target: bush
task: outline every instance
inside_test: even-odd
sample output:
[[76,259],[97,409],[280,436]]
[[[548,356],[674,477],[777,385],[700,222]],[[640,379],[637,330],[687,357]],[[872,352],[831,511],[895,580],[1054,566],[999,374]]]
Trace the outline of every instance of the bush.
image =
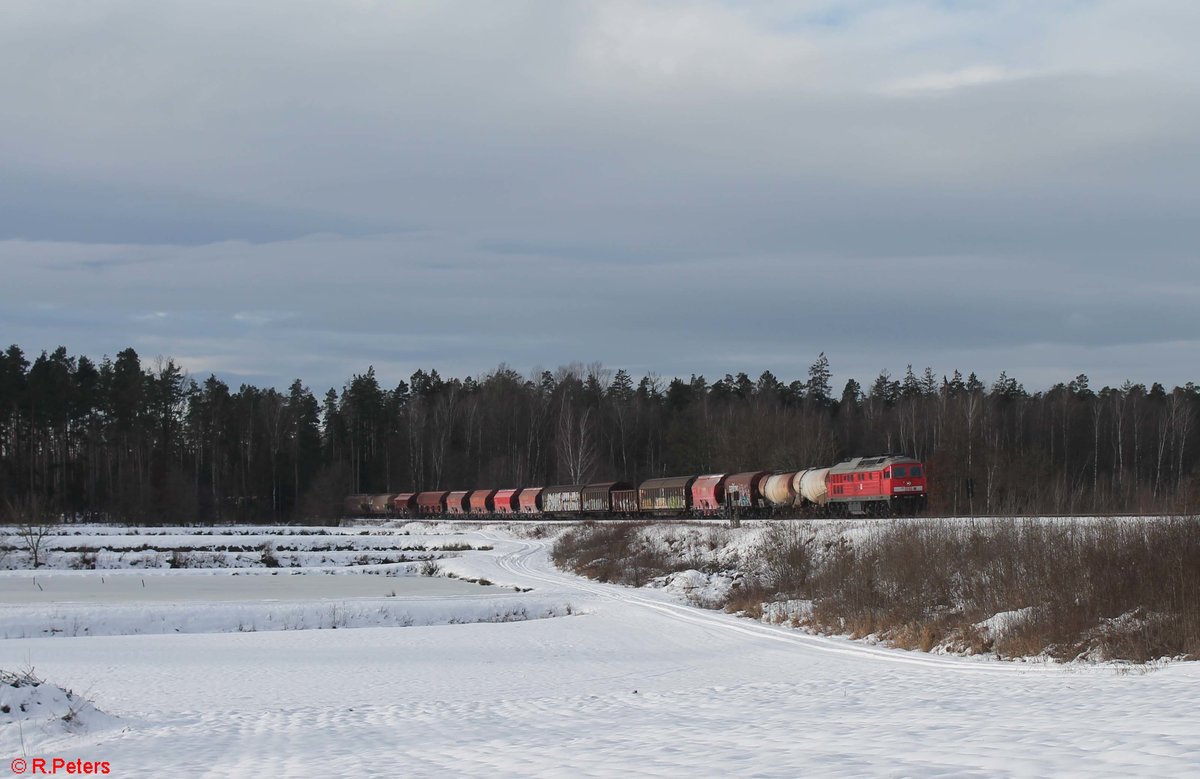
[[[827,633],[877,636],[897,646],[927,651],[939,648],[962,653],[992,653],[1008,657],[1046,655],[1061,659],[1114,659],[1141,662],[1166,657],[1200,657],[1200,520],[1193,518],[1159,519],[1052,520],[1000,519],[960,523],[932,520],[866,522],[864,535],[839,535],[820,542],[810,523],[774,522],[767,529],[752,563],[756,566],[730,594],[724,607],[759,619],[765,601],[781,598],[812,601],[803,619],[805,626]],[[553,550],[555,564],[595,579],[639,586],[655,576],[700,565],[698,560],[670,562],[666,554],[639,534],[645,523],[585,523],[562,533]]]
[[[1166,656],[1200,657],[1200,604],[1193,595],[1200,590],[1200,524],[1191,519],[1105,520],[1092,523],[1003,520],[961,526],[923,523],[890,523],[855,546],[844,540],[833,546],[811,583],[814,622],[823,630],[861,635],[876,633],[900,645],[925,649],[945,643],[1012,657],[1045,653],[1060,660],[1081,657],[1143,661]],[[1012,615],[1002,628],[983,630],[980,625],[999,613]]]
[[758,554],[765,574],[778,590],[801,593],[806,587],[814,564],[812,549],[816,536],[797,522],[781,521],[769,527],[758,550]]
[[653,578],[687,568],[686,564],[671,564],[664,550],[647,543],[639,535],[639,531],[647,524],[640,522],[586,522],[563,533],[555,543],[552,556],[556,565],[600,581],[640,586]]
[[262,548],[261,555],[261,562],[264,567],[269,568],[278,568],[282,565],[276,556],[273,548],[270,543],[265,543]]

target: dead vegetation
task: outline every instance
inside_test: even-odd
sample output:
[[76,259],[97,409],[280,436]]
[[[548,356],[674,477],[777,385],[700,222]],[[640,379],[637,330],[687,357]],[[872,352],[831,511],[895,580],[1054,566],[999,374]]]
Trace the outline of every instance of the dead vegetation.
[[600,581],[636,586],[641,586],[651,579],[664,574],[687,569],[691,565],[679,563],[672,564],[670,557],[662,549],[644,542],[637,532],[648,524],[644,522],[587,522],[563,532],[555,543],[552,554],[556,565]]
[[[1047,656],[1058,659],[1105,659],[1145,662],[1165,657],[1200,659],[1200,521],[1194,518],[1126,519],[1083,520],[1013,519],[952,522],[941,521],[883,522],[846,533],[821,533],[815,523],[783,522],[767,526],[756,554],[742,566],[743,575],[723,605],[729,611],[763,619],[764,605],[787,601],[804,604],[803,613],[792,616],[773,610],[774,620],[824,633],[874,638],[902,648],[1007,657]],[[555,547],[554,560],[560,566],[599,580],[639,586],[664,573],[699,567],[694,560],[679,560],[638,537],[643,523],[589,523],[563,533]]]
[[813,604],[812,623],[819,631],[879,636],[899,646],[927,651],[938,648],[967,653],[991,652],[1004,657],[1047,655],[1058,659],[1091,658],[1142,662],[1163,657],[1200,657],[1200,525],[1195,519],[1101,520],[1091,522],[1003,520],[957,525],[942,523],[891,523],[854,544],[844,539],[830,545],[819,568],[805,585],[789,579],[777,583],[804,592]]

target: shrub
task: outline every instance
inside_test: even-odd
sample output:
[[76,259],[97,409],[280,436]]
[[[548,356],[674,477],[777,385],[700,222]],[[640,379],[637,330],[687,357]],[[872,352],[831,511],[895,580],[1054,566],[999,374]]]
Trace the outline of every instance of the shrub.
[[261,562],[264,567],[271,568],[279,568],[281,564],[276,556],[273,548],[270,543],[265,543],[262,548],[261,555]]
[[671,564],[665,552],[641,538],[638,532],[647,524],[640,522],[587,522],[563,532],[555,543],[552,553],[556,565],[600,581],[640,586],[651,579],[674,571],[686,569],[687,565]]

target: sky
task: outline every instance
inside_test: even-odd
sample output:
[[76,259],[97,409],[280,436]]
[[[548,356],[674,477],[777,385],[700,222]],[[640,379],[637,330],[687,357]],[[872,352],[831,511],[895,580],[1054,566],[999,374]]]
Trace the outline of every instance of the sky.
[[772,372],[783,380],[803,379],[821,351],[829,357],[835,385],[913,369],[1013,376],[1034,392],[1086,372],[1093,386],[1200,380],[1200,5],[1190,0],[665,2],[406,2],[275,0],[164,3],[159,0],[7,0],[0,21],[0,342],[19,344],[30,356],[60,346],[98,359],[132,346],[146,361],[171,356],[193,376],[282,388],[298,377],[319,393],[373,367],[385,387],[434,367],[444,376],[482,376],[504,364],[523,374],[577,362],[661,377]]

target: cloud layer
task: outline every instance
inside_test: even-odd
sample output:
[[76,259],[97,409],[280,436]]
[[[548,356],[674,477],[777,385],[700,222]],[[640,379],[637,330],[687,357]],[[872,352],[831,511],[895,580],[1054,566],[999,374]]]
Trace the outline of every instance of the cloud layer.
[[590,360],[664,375],[764,370],[799,378],[820,350],[830,354],[838,381],[916,365],[1015,375],[1033,389],[1086,372],[1097,382],[1190,380],[1200,338],[1197,191],[1200,180],[1199,9],[1192,3],[654,3],[282,3],[175,5],[128,0],[90,4],[16,2],[0,23],[0,160],[7,174],[0,181],[0,323],[6,342],[99,355],[132,345],[145,354],[173,354],[189,369],[281,385],[297,375],[321,389],[371,365],[391,383],[424,366],[463,376],[506,362],[522,370]]

